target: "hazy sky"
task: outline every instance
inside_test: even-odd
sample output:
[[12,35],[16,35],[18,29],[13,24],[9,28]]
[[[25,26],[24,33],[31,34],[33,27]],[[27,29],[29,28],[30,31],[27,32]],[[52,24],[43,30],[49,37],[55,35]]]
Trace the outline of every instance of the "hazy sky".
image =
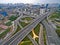
[[60,3],[60,0],[0,0],[0,3],[31,3],[35,4],[42,3]]

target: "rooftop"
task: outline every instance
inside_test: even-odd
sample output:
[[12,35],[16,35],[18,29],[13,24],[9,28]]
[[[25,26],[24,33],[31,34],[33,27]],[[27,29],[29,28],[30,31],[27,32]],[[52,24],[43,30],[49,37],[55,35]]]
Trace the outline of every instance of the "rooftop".
[[3,26],[1,23],[0,28],[7,29],[8,27],[4,25]]
[[0,10],[0,14],[4,16],[4,17],[8,15],[7,12],[3,11],[2,13]]

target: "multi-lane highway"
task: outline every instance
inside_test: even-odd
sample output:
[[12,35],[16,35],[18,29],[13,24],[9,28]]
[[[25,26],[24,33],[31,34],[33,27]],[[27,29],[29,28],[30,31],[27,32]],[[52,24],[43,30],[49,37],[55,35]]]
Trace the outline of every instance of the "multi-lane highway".
[[42,24],[45,26],[47,35],[47,45],[60,45],[60,41],[56,33],[54,28],[52,26],[51,28],[51,24],[50,26],[45,20],[41,22],[43,23]]
[[[56,28],[55,27],[51,22],[48,22],[44,20],[43,19],[42,23],[45,27],[46,28],[47,36],[47,42],[46,40],[47,44],[48,45],[60,45],[60,40],[56,32],[55,31]],[[53,8],[51,12],[53,11],[54,13]]]

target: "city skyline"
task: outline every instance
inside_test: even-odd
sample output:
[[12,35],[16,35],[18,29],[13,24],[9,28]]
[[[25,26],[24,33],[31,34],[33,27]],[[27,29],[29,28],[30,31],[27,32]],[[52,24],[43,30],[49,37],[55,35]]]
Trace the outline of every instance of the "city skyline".
[[39,4],[50,3],[60,3],[60,0],[36,0],[38,1],[34,0],[33,1],[31,0],[21,0],[23,1],[19,0],[0,0],[0,3],[13,3],[11,4],[20,3],[24,3],[24,4],[28,3],[31,4],[29,3],[34,4]]

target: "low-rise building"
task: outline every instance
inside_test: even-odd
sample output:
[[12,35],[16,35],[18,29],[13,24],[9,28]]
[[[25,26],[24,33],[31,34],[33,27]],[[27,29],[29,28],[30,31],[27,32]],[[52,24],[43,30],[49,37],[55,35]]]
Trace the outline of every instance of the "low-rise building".
[[0,28],[5,29],[7,29],[9,27],[1,24],[0,27]]
[[7,12],[3,11],[4,12],[0,11],[0,20],[1,20],[8,15]]

